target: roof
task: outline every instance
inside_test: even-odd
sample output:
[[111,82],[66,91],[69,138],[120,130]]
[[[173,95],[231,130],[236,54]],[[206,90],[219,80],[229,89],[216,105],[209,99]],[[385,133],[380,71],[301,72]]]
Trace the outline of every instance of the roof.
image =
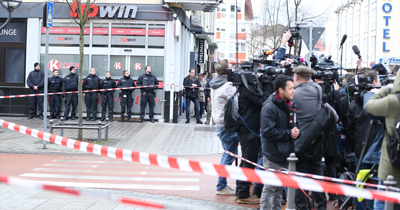
[[254,18],[254,16],[252,6],[251,0],[246,0],[245,3],[245,19],[248,19],[253,20]]
[[325,51],[325,49],[321,41],[321,40],[320,38],[314,47],[314,49],[317,48],[320,50],[318,51]]
[[263,36],[263,35],[266,30],[266,37],[277,36],[282,36],[283,33],[286,29],[287,31],[287,26],[286,26],[279,24],[278,25],[270,26],[264,26],[258,29],[253,33],[256,33],[252,36]]

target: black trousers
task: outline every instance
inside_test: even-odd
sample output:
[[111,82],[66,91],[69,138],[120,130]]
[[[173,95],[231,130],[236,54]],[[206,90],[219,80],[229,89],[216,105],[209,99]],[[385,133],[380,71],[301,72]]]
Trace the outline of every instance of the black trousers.
[[133,102],[132,93],[128,93],[126,94],[122,94],[120,102],[121,108],[121,116],[124,116],[126,110],[129,119],[131,116],[131,109],[133,105]]
[[50,95],[49,98],[50,114],[53,117],[59,117],[60,115],[61,99],[61,95]]
[[[252,133],[251,131],[247,130],[239,130],[238,134],[242,152],[242,157],[247,159],[253,162],[257,162],[258,160],[259,153],[261,148],[260,142],[260,138]],[[251,183],[249,182],[241,181],[237,180],[236,183],[236,196],[240,199],[244,199],[250,197],[250,189]],[[254,169],[256,167],[255,166],[251,164],[241,160],[240,167],[242,167]],[[254,129],[255,133],[259,133],[258,132],[259,129]]]
[[102,94],[101,97],[102,116],[103,117],[105,117],[107,109],[107,104],[108,106],[108,115],[109,119],[112,119],[113,117],[113,112],[114,102],[113,93],[109,93],[105,94]]
[[71,118],[72,117],[76,117],[76,113],[78,104],[78,97],[77,93],[69,93],[71,94],[66,94],[65,104],[64,117],[68,117],[69,115],[70,109],[72,104]]
[[[29,102],[30,106],[29,110],[29,114],[36,115],[36,110],[38,107],[38,111],[39,115],[43,115],[43,106],[44,96],[32,96],[34,97],[29,97]],[[36,94],[43,93],[43,90],[35,90],[31,89],[30,92],[30,94]]]
[[144,118],[145,114],[145,109],[148,102],[149,105],[149,116],[151,120],[154,116],[155,97],[155,94],[150,92],[144,92],[141,94],[141,98],[140,105],[141,106],[140,113],[140,118]]
[[91,113],[92,113],[92,117],[90,118],[96,118],[97,110],[98,93],[96,92],[87,92],[89,93],[85,93],[85,102],[86,106],[87,116],[89,118]]
[[[318,145],[313,154],[308,154],[304,156],[299,156],[296,165],[296,171],[306,173],[318,175],[323,175],[322,164],[322,144],[320,140],[320,145]],[[308,204],[306,195],[300,190],[298,188],[295,192],[295,204],[298,210],[308,210],[307,206]],[[321,193],[313,192],[312,196],[314,201],[318,204],[318,210],[326,210],[326,205],[327,201],[326,198],[325,193]]]

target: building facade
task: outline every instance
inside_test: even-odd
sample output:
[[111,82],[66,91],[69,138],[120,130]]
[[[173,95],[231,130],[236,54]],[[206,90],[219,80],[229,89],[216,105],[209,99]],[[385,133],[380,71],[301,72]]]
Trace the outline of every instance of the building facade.
[[[0,34],[0,95],[12,95],[29,93],[26,80],[35,62],[40,62],[42,71],[47,72],[51,77],[53,69],[59,69],[61,77],[68,75],[70,66],[83,69],[83,77],[89,74],[89,68],[94,67],[99,78],[104,79],[106,71],[111,71],[113,79],[120,79],[123,70],[129,71],[135,81],[144,72],[145,65],[151,65],[153,74],[161,81],[156,93],[155,118],[164,120],[168,122],[178,122],[181,100],[176,95],[181,95],[183,78],[188,75],[189,68],[194,67],[205,68],[203,63],[209,60],[209,52],[208,45],[212,46],[211,33],[206,36],[198,36],[204,32],[196,33],[191,26],[191,9],[204,11],[207,16],[213,14],[220,1],[208,1],[201,5],[199,1],[193,5],[189,1],[173,1],[173,3],[156,1],[96,1],[90,12],[90,17],[85,25],[84,36],[84,64],[79,64],[79,28],[73,19],[76,15],[66,3],[54,3],[53,27],[49,29],[49,56],[48,63],[45,62],[45,54],[46,30],[42,25],[42,2],[23,2],[19,8],[13,12],[13,18],[10,23]],[[0,115],[7,116],[23,116],[28,114],[28,98],[0,99]],[[134,102],[132,115],[139,115],[140,109],[140,90],[133,91]],[[114,113],[120,113],[119,98],[119,90],[114,95]],[[0,7],[0,21],[5,22],[8,13]],[[191,58],[192,53],[198,54],[199,50],[203,52],[204,61],[200,64],[198,56]],[[205,44],[200,48],[198,44],[201,38]],[[98,110],[102,109],[98,103]]]
[[371,67],[377,63],[383,63],[388,69],[395,70],[399,68],[400,64],[400,28],[397,26],[400,21],[400,1],[376,0],[352,0],[350,1],[342,1],[340,5],[337,5],[337,9],[331,15],[328,21],[327,25],[331,25],[327,29],[327,49],[330,54],[337,56],[339,63],[341,54],[339,47],[343,35],[347,34],[347,39],[343,47],[343,66],[348,69],[355,68],[357,58],[352,49],[352,45],[357,45],[360,50],[363,62],[363,66],[367,67]]

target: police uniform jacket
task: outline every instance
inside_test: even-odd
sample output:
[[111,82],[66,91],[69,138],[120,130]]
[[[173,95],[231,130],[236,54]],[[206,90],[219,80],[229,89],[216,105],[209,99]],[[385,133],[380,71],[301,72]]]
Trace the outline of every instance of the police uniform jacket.
[[[154,75],[150,73],[150,74],[145,73],[138,78],[137,82],[137,86],[157,85],[159,85],[159,81],[157,79]],[[153,92],[156,87],[155,86],[153,87],[149,87],[141,88],[141,92]]]
[[94,90],[99,89],[100,85],[100,78],[96,75],[89,74],[84,80],[83,85],[83,90]]
[[79,76],[75,73],[76,74],[71,73],[64,78],[64,79],[63,92],[72,91],[77,91],[78,89],[78,84]]
[[[133,79],[130,77],[124,77],[120,78],[118,83],[117,86],[117,87],[121,88],[122,87],[136,87],[136,84],[135,84]],[[129,94],[133,92],[135,90],[133,89],[128,89],[124,90],[121,90],[121,93],[127,93]]]
[[27,84],[31,90],[32,89],[35,87],[33,86],[37,86],[39,90],[42,90],[44,87],[44,72],[43,72],[39,70],[35,70],[30,72],[28,77],[27,80]]
[[[117,87],[116,84],[115,79],[114,81],[111,77],[109,78],[105,77],[107,78],[103,80],[100,83],[101,90],[102,89],[116,88]],[[113,94],[114,92],[114,90],[109,90],[111,91],[107,91],[101,92],[104,94]]]
[[62,89],[63,83],[63,78],[61,77],[57,77],[53,76],[48,79],[48,89],[50,93],[59,92],[61,92],[63,88]]

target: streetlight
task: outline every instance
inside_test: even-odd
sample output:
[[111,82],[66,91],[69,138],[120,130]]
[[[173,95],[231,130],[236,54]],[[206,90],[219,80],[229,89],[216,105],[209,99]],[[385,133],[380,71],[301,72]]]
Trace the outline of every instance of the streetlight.
[[8,11],[9,15],[7,20],[4,24],[0,26],[0,30],[4,28],[10,21],[11,19],[11,15],[14,10],[20,6],[21,2],[21,0],[0,0],[1,5]]

